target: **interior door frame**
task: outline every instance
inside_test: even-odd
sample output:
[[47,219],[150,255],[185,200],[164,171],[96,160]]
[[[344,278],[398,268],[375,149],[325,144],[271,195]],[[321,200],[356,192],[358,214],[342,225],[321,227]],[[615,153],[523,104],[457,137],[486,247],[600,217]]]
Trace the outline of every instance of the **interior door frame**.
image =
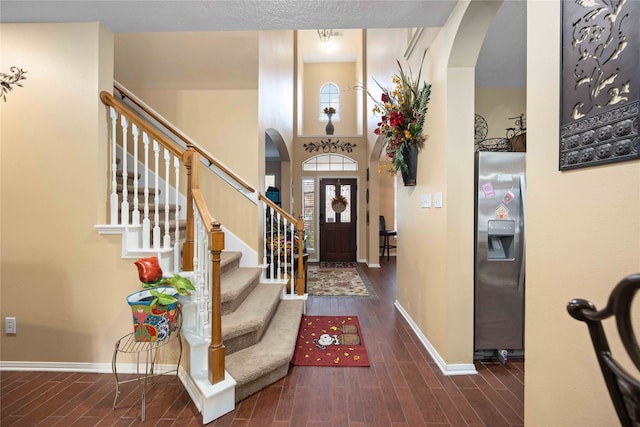
[[[358,190],[357,192],[356,207],[356,220],[355,224],[356,228],[356,262],[360,262],[360,255],[361,245],[359,244],[360,234],[360,229],[359,231],[361,216],[359,199],[361,196],[361,181],[359,175],[349,174],[334,174],[328,175],[322,174],[315,174],[315,180],[314,195],[316,202],[314,212],[314,227],[316,231],[315,240],[316,238],[315,259],[311,259],[308,261],[319,262],[321,248],[320,247],[320,206],[318,202],[320,198],[320,179],[355,179]],[[309,175],[305,176],[300,177],[308,179]]]

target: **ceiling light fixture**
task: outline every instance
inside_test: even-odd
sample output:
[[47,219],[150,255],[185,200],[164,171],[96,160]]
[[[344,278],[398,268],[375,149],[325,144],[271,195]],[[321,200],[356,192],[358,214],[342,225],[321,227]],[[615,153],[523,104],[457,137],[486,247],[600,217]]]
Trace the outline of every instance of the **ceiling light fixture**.
[[331,29],[318,29],[317,32],[321,42],[325,43],[329,42],[330,39],[333,34],[333,30]]

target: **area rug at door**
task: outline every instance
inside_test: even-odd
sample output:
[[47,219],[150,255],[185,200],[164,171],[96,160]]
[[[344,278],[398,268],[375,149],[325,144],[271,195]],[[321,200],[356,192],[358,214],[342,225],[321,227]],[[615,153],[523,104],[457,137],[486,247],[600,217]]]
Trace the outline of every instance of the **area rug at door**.
[[310,265],[307,270],[308,295],[317,296],[370,296],[373,292],[367,284],[368,280],[357,263],[323,263],[319,265]]
[[363,339],[362,332],[357,316],[311,316],[303,315],[293,357],[291,364],[302,366],[332,366],[355,367],[370,366],[369,360]]

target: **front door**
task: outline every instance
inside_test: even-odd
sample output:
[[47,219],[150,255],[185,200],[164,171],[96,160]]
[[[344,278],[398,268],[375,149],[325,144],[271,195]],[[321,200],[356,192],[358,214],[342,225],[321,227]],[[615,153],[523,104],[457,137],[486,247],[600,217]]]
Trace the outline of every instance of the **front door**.
[[[357,221],[356,210],[357,190],[356,179],[331,179],[320,179],[320,202],[319,206],[320,224],[320,261],[328,261],[345,262],[356,261],[356,225]],[[338,206],[332,207],[332,203],[337,193],[345,197],[347,204],[346,208],[341,213]]]

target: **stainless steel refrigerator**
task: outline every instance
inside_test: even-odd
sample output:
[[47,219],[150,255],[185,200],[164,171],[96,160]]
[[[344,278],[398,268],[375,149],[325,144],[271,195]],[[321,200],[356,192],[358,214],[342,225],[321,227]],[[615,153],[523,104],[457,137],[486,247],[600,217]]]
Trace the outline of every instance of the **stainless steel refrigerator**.
[[508,357],[524,357],[524,345],[525,245],[525,211],[526,203],[525,153],[507,152],[477,152],[476,157],[475,241],[474,336],[475,359],[484,359],[496,357],[503,363],[507,362]]

